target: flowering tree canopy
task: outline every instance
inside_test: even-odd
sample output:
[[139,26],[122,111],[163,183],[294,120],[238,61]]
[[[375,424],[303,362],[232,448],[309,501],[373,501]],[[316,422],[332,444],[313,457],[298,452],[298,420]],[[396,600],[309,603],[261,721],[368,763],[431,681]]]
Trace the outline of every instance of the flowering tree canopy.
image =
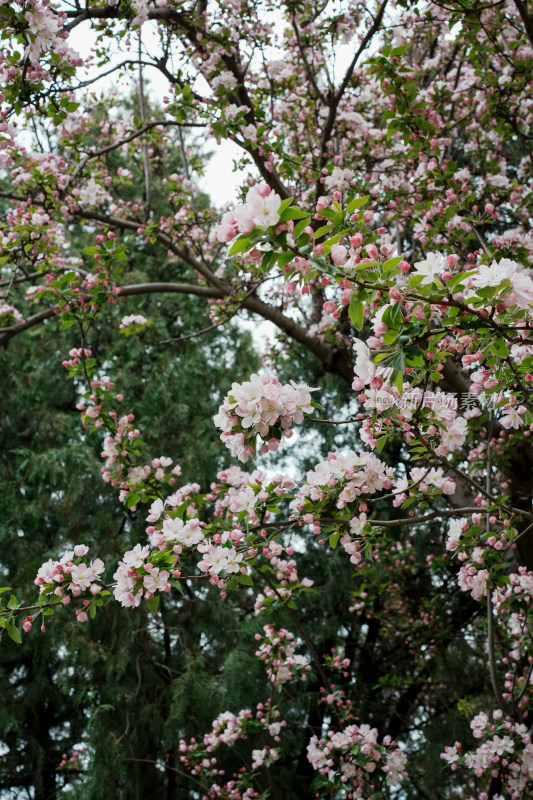
[[[223,710],[199,736],[182,736],[170,753],[152,753],[152,763],[186,775],[179,797],[247,799],[280,796],[274,775],[284,769],[297,793],[319,798],[523,798],[533,791],[531,599],[533,595],[533,270],[533,156],[533,10],[525,0],[383,0],[379,2],[182,2],[177,0],[1,3],[1,242],[0,343],[44,329],[69,343],[57,367],[71,379],[84,431],[100,441],[103,481],[113,488],[133,521],[144,529],[135,542],[127,535],[119,559],[80,536],[37,560],[34,598],[5,592],[0,618],[5,640],[37,635],[46,615],[51,627],[67,617],[98,627],[100,608],[113,601],[157,624],[165,603],[182,608],[198,595],[216,606],[242,604],[249,626],[248,646],[265,668],[256,705]],[[144,342],[148,361],[157,345],[157,319],[143,315],[139,297],[164,295],[206,299],[211,325],[183,335],[216,334],[235,318],[252,315],[276,328],[258,371],[238,381],[228,368],[226,391],[214,420],[229,460],[202,486],[180,467],[183,453],[149,452],[150,418],[135,417],[120,382],[120,371],[100,347],[98,330],[115,325],[116,336]],[[196,186],[203,162],[191,137],[194,132],[238,145],[241,190],[226,210],[209,207]],[[322,416],[327,374],[346,387],[335,413]],[[132,73],[138,84],[134,111],[109,83]],[[158,261],[157,279],[139,271],[134,255],[149,245]],[[150,70],[168,85],[161,107],[147,93]],[[76,53],[75,36],[92,31],[92,53]],[[337,581],[339,594],[326,615],[326,591]],[[83,771],[83,758],[75,755],[60,766]],[[179,148],[180,170],[172,171],[168,154]]]

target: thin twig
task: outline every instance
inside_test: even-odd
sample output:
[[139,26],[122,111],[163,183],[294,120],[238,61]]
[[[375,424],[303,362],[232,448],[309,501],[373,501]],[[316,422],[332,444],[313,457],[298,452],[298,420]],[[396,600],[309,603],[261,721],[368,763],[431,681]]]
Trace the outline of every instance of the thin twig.
[[[145,139],[143,142],[143,162],[145,185],[145,222],[151,217],[152,196],[152,176],[148,148],[148,144]],[[141,117],[144,121],[147,117],[144,90],[144,80],[142,62],[142,28],[139,28],[138,39],[139,82],[139,104]]]
[[499,685],[497,676],[495,659],[494,638],[494,623],[491,590],[488,586],[487,595],[487,617],[489,668],[492,686],[495,697],[499,704],[501,709],[510,717],[514,720],[515,716],[512,709],[502,695]]

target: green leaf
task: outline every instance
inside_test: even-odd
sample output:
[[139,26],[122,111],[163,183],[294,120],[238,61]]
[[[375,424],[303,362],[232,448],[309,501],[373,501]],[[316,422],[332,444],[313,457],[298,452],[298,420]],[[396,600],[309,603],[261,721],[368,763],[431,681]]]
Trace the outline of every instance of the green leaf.
[[159,603],[159,598],[160,600],[159,594],[154,594],[150,599],[146,600],[149,609],[154,613],[156,613],[158,609]]
[[370,198],[370,195],[366,195],[355,199],[350,202],[347,208],[347,213],[351,214],[357,209],[362,207],[367,204]]
[[281,202],[279,209],[278,208],[278,213],[282,216],[284,211],[289,207],[293,200],[293,198],[287,198]]
[[315,241],[322,237],[323,236],[330,233],[332,229],[332,225],[324,225],[320,227],[315,231]]
[[310,223],[310,217],[307,217],[298,222],[294,229],[293,233],[294,239],[298,239],[301,234]]
[[491,343],[491,349],[494,354],[503,358],[509,356],[509,351],[507,347],[503,338],[498,338]]
[[340,536],[340,532],[332,533],[329,537],[329,543],[332,549],[336,549]]
[[163,560],[168,557],[168,551],[164,550],[162,551],[156,552],[151,554],[149,558],[149,562],[153,564],[155,564],[159,563]]
[[302,210],[295,206],[290,206],[292,207],[286,209],[281,216],[281,220],[286,221],[296,219],[301,219],[308,218],[308,213]]
[[169,583],[175,588],[185,597],[185,593],[183,588],[180,582],[176,580],[170,580]]
[[327,208],[323,208],[318,212],[317,212],[320,216],[322,218],[327,219],[334,222],[336,221],[337,214],[333,209]]
[[61,317],[60,330],[65,330],[71,327],[76,323],[76,317],[72,314],[68,312],[64,312]]
[[282,252],[277,255],[277,260],[280,267],[282,267],[294,260],[295,255],[291,252]]
[[263,257],[261,264],[261,269],[265,271],[269,270],[273,265],[277,257],[276,251],[267,251]]
[[402,393],[403,389],[403,372],[399,370],[395,376],[395,384],[400,394]]
[[13,623],[7,627],[7,631],[10,638],[16,643],[21,644],[22,641],[21,634],[17,627]]
[[238,582],[243,585],[249,586],[253,586],[254,584],[253,580],[252,579],[249,575],[240,573],[238,577]]
[[11,596],[7,605],[8,608],[13,610],[19,607],[19,603],[16,597],[17,596],[12,595]]
[[404,354],[402,350],[399,350],[394,356],[391,360],[391,365],[394,369],[398,370],[403,373],[405,369],[405,365]]
[[362,330],[364,323],[364,314],[365,308],[362,302],[354,295],[350,300],[349,309],[349,316],[354,326],[358,330]]
[[387,260],[384,264],[383,266],[388,270],[392,270],[392,269],[397,267],[403,259],[403,256],[398,256]]
[[387,437],[386,435],[381,437],[377,440],[376,447],[378,454],[380,454],[384,447],[387,441]]
[[139,501],[139,495],[135,492],[130,492],[126,500],[126,507],[131,508],[136,505]]
[[239,236],[233,243],[228,252],[228,257],[232,256],[236,254],[244,252],[251,249],[251,242],[249,236]]
[[385,323],[391,328],[395,328],[396,329],[401,327],[403,321],[402,312],[399,304],[394,304],[396,305],[386,307],[385,313],[384,313],[382,318]]

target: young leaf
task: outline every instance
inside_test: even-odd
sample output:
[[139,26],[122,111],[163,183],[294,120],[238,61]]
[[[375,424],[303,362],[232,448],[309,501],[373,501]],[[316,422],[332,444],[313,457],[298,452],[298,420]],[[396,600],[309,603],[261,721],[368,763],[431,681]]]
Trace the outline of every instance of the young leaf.
[[146,602],[150,610],[154,613],[156,613],[158,609],[159,603],[159,594],[155,594],[150,598],[146,600]]
[[340,532],[336,532],[336,533],[331,534],[329,538],[329,543],[332,549],[336,549],[340,536]]
[[228,252],[228,257],[244,252],[251,249],[251,242],[249,237],[245,236],[239,236],[233,243],[230,248]]
[[349,315],[352,322],[354,326],[357,330],[361,330],[363,328],[364,320],[364,306],[362,302],[358,300],[356,296],[352,296],[349,306]]
[[12,624],[7,627],[7,631],[10,638],[16,643],[21,644],[22,640],[20,632],[13,622]]

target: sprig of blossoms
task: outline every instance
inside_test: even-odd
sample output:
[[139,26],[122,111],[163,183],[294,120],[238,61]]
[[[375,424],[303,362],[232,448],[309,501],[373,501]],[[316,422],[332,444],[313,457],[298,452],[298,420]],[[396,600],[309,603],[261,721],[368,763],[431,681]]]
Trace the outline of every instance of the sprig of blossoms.
[[[482,791],[490,786],[494,775],[499,776],[505,795],[501,793],[497,797],[507,797],[511,800],[520,800],[530,794],[533,784],[533,744],[526,725],[506,718],[499,708],[492,713],[492,721],[484,711],[476,715],[470,723],[474,737],[482,740],[477,748],[464,752],[461,742],[446,747],[439,757],[455,772],[459,770],[472,773],[477,787],[476,797],[489,797]],[[465,795],[466,800],[473,800],[473,795]],[[482,793],[478,794],[480,788]]]
[[336,507],[341,509],[364,494],[373,494],[383,489],[390,489],[395,481],[395,469],[388,466],[372,453],[365,452],[357,453],[353,449],[340,453],[330,453],[327,460],[319,463],[314,469],[307,472],[306,481],[300,488],[296,497],[291,503],[291,509],[296,512],[302,512],[310,502],[315,503],[336,496]]
[[165,593],[171,591],[171,586],[169,582],[170,572],[160,568],[148,561],[150,554],[150,547],[137,544],[132,550],[125,553],[116,571],[113,576],[116,582],[113,592],[116,599],[125,607],[135,607],[139,606],[143,597],[148,601],[158,593]]
[[[379,745],[378,741],[378,730],[366,724],[359,725],[353,724],[339,732],[328,731],[320,740],[316,735],[312,737],[307,749],[308,759],[315,770],[323,776],[321,784],[331,790],[337,789],[349,792],[348,796],[356,800],[366,800],[370,792],[373,798],[378,796],[376,789],[382,783],[390,787],[397,787],[407,775],[405,768],[407,760],[405,755],[387,735]],[[384,782],[380,773],[384,773]]]
[[[50,600],[52,596],[60,598],[60,604],[65,605],[69,604],[73,598],[78,598],[88,593],[89,598],[85,597],[82,601],[83,608],[76,609],[76,616],[79,622],[84,622],[88,620],[87,609],[93,617],[95,606],[102,604],[101,596],[109,594],[100,582],[105,566],[101,559],[97,558],[88,563],[83,559],[90,549],[84,544],[75,545],[73,550],[66,553],[58,560],[50,559],[40,567],[34,582],[40,589],[39,601],[42,605]],[[24,629],[31,629],[31,624]]]
[[231,391],[225,398],[214,418],[215,425],[222,430],[221,440],[244,464],[254,452],[257,436],[263,441],[261,452],[276,451],[281,441],[281,437],[291,438],[293,434],[292,426],[303,422],[304,414],[311,414],[314,408],[310,392],[315,391],[306,385],[293,383],[283,385],[275,375],[253,375],[243,384],[233,383]]
[[291,681],[296,678],[303,681],[307,680],[307,674],[312,669],[305,657],[296,653],[297,645],[294,634],[285,628],[275,629],[268,624],[263,627],[264,636],[256,633],[256,640],[263,641],[256,652],[256,656],[265,662],[267,675],[274,686]]
[[134,314],[132,315],[128,315],[122,318],[119,327],[120,332],[125,335],[129,335],[140,332],[150,325],[150,320],[139,314]]
[[0,327],[6,327],[17,322],[23,321],[23,316],[13,305],[0,301]]
[[216,238],[221,242],[229,242],[239,233],[248,234],[252,232],[256,226],[267,227],[276,225],[280,219],[279,209],[281,204],[281,197],[265,184],[260,184],[250,188],[247,194],[245,204],[237,207],[232,211],[225,213],[216,231]]

